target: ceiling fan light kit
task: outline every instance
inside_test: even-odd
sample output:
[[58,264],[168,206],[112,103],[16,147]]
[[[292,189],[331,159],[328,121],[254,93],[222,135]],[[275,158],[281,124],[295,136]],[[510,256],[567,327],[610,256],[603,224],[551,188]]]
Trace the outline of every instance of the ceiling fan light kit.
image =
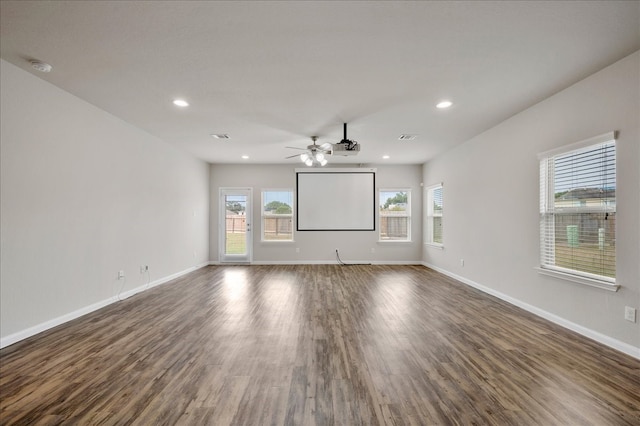
[[318,164],[321,166],[325,166],[328,162],[326,158],[324,153],[320,152],[313,153],[304,153],[300,155],[300,160],[308,166],[313,166],[314,164]]
[[[344,123],[344,137],[340,142],[335,144],[325,143],[321,145],[316,144],[318,137],[314,136],[311,137],[313,144],[307,146],[306,151],[299,156],[300,160],[309,167],[318,165],[325,166],[328,162],[326,156],[331,155],[339,155],[343,156],[356,155],[360,150],[360,145],[355,141],[347,139],[347,123]],[[299,149],[303,150],[303,148],[291,147],[286,148]],[[296,157],[298,155],[294,155],[286,158]]]
[[[294,147],[287,147],[293,149],[301,149],[307,151],[299,155],[300,160],[308,166],[310,167],[319,165],[324,167],[328,162],[325,155],[331,155],[331,151],[332,145],[326,143],[322,145],[316,145],[317,137],[312,135],[312,145],[308,145],[306,149]],[[298,157],[298,155],[287,157],[288,158]]]

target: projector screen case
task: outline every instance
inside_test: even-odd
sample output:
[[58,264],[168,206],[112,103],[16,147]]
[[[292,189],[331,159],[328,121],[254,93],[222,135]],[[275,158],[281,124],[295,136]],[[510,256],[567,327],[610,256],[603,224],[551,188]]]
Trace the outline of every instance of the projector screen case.
[[319,170],[296,169],[296,207],[297,231],[375,231],[375,177],[376,169],[369,168],[343,169],[317,169]]

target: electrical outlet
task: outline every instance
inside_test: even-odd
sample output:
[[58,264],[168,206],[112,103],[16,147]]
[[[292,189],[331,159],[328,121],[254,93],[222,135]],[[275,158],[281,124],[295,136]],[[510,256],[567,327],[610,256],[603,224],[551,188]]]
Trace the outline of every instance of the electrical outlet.
[[298,247],[296,247],[295,251],[296,253],[300,253],[300,248]]
[[632,307],[626,306],[625,307],[625,320],[635,323],[636,321],[636,309]]
[[144,265],[140,266],[140,272],[141,274],[147,272],[148,272],[149,268],[148,265]]
[[463,267],[464,267],[464,259],[460,259],[460,266]]
[[118,280],[126,278],[125,277],[125,272],[123,270],[119,270],[121,271],[118,271]]

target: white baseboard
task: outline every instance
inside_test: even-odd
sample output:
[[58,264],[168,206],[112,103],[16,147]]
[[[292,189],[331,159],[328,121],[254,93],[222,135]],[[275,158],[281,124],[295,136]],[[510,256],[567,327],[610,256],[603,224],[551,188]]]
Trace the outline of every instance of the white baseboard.
[[[255,265],[321,265],[326,264],[331,265],[340,264],[334,260],[307,260],[293,261],[287,260],[289,261],[255,261],[250,264]],[[361,261],[355,260],[344,260],[343,262],[347,265],[351,264],[366,265],[422,265],[422,262],[418,261],[373,261],[365,260]]]
[[525,310],[547,320],[619,351],[638,359],[640,359],[640,348],[634,346],[618,340],[570,321],[551,313],[502,293],[471,280],[422,261],[422,265],[455,279],[461,282]]
[[208,265],[208,262],[187,269],[151,282],[149,284],[132,289],[113,297],[87,306],[20,331],[7,336],[0,339],[0,349],[11,345],[25,339],[70,321],[127,298],[156,286],[163,284],[179,277]]
[[114,298],[107,299],[90,305],[50,320],[44,322],[4,337],[0,339],[0,349],[11,345],[32,336],[70,321],[114,303]]
[[[347,263],[369,263],[379,265],[421,265],[435,270],[468,285],[550,321],[598,342],[636,358],[640,360],[640,348],[628,344],[577,324],[490,288],[471,280],[425,262],[413,261],[384,261],[360,262],[346,262]],[[158,286],[208,265],[219,265],[218,262],[211,261],[181,271],[120,294],[119,297],[113,297],[90,305],[7,336],[0,339],[0,348],[6,347],[32,336],[87,314],[151,288]],[[261,261],[252,263],[258,265],[311,264],[336,264],[336,261]]]
[[[255,260],[249,263],[243,263],[243,265],[314,265],[335,264],[339,263],[335,260],[286,260],[282,261],[262,260]],[[381,261],[374,261],[364,260],[360,261],[346,260],[344,264],[360,264],[383,265],[424,265],[421,261],[412,260],[388,261],[389,260]],[[232,265],[235,263],[222,263],[218,261],[210,261],[207,264],[211,266]]]
[[149,289],[163,284],[175,279],[206,266],[210,266],[210,262],[207,262],[191,267],[179,272],[162,278],[151,282],[148,284],[129,290],[114,297],[114,302],[116,301],[123,300],[136,294]]

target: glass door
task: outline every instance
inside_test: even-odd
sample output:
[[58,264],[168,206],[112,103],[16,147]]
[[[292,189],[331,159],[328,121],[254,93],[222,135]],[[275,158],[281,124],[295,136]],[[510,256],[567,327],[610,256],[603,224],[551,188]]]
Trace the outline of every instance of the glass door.
[[252,210],[251,206],[252,194],[252,188],[221,188],[220,193],[219,234],[220,238],[219,245],[219,258],[220,262],[227,262],[250,263],[252,259]]

